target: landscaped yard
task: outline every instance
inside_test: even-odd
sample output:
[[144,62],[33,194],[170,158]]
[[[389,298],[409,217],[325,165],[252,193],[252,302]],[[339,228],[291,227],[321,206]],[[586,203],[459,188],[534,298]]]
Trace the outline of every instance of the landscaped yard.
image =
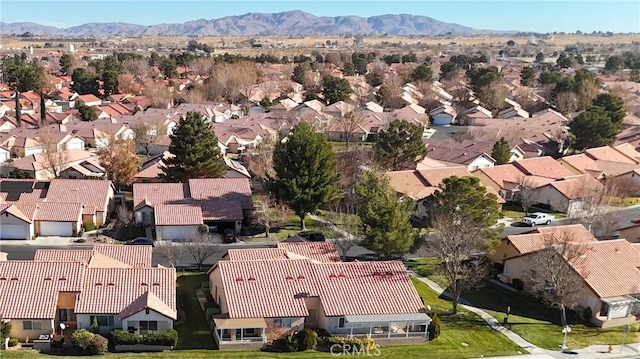
[[405,262],[405,266],[420,275],[428,278],[435,282],[443,288],[447,287],[445,279],[442,275],[437,273],[437,269],[438,265],[443,262],[439,259],[434,257],[427,258],[422,258],[412,259]]
[[[431,357],[442,359],[458,359],[475,358],[483,356],[513,355],[525,352],[499,333],[488,327],[484,321],[474,314],[462,310],[456,317],[447,314],[450,310],[450,302],[442,299],[422,282],[412,279],[420,296],[440,316],[442,323],[442,334],[438,339],[430,343],[416,345],[386,346],[380,348],[380,358],[422,358],[429,352]],[[101,357],[107,359],[141,359],[152,358],[175,359],[239,359],[262,358],[300,358],[304,359],[319,358],[327,359],[336,357],[328,353],[311,351],[300,353],[272,353],[252,351],[231,351],[201,350],[176,350],[159,353],[109,353]],[[191,347],[195,348],[212,347],[213,339],[210,334],[198,303],[194,295],[184,296],[187,313],[187,321],[174,327],[179,333],[178,349]],[[206,279],[206,275],[195,273],[179,273],[178,292],[184,295],[193,293],[193,289]],[[4,359],[78,358],[77,357],[51,356],[40,354],[34,351],[4,351],[0,356]]]
[[[560,314],[559,310],[549,308],[532,298],[517,294],[498,287],[492,284],[488,284],[478,290],[472,290],[465,293],[461,296],[473,305],[485,310],[502,323],[507,307],[510,306],[511,311],[509,317],[509,328],[520,335],[525,339],[536,345],[547,349],[558,350],[563,341],[562,327],[560,323]],[[587,325],[577,316],[568,314],[568,321],[573,331],[568,335],[567,345],[572,349],[576,349],[597,344],[621,344],[623,333],[623,327],[603,329]],[[636,323],[632,328],[626,338],[627,343],[640,342],[640,334]]]
[[618,197],[614,197],[609,200],[611,201],[611,205],[621,207],[626,207],[635,205],[640,204],[640,197],[628,197],[623,199]]
[[[296,235],[297,233],[301,231],[300,226],[300,218],[296,215],[292,215],[284,226],[270,229],[270,237],[266,239],[264,231],[256,233],[245,238],[245,241],[251,242],[252,241],[263,241],[267,240],[276,241],[281,241],[286,239],[290,236]],[[307,216],[305,220],[307,230],[316,231],[326,231],[323,224],[312,219]]]
[[206,274],[187,272],[182,273],[178,272],[177,289],[178,296],[184,304],[186,319],[183,323],[177,324],[173,327],[178,331],[178,342],[177,349],[215,349],[216,347],[211,333],[209,329],[203,312],[194,293],[194,289],[200,286],[202,282],[208,281]]

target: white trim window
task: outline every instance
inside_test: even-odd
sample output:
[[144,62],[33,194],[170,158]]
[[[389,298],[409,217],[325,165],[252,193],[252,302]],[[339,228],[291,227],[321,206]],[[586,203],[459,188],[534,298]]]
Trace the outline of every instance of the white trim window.
[[42,322],[40,321],[25,320],[21,323],[23,323],[23,330],[42,330]]
[[156,321],[141,321],[139,322],[140,334],[149,334],[157,331],[158,329],[158,322]]
[[274,318],[273,320],[273,324],[277,326],[280,326],[284,328],[290,328],[292,325],[292,319],[290,318]]

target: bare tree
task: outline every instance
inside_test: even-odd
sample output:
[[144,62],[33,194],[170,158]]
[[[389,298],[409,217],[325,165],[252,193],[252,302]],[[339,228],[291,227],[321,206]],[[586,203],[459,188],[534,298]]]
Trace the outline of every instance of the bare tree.
[[134,76],[130,74],[123,73],[118,75],[118,91],[123,94],[134,94],[137,90],[137,83]]
[[284,223],[287,219],[291,211],[284,203],[279,202],[269,196],[268,198],[262,198],[254,201],[255,205],[255,209],[253,213],[254,221],[256,224],[265,228],[265,238],[269,238],[271,228],[276,227]]
[[516,196],[519,201],[524,212],[528,214],[529,209],[533,204],[537,203],[538,198],[539,194],[538,191],[538,187],[535,182],[531,177],[525,176],[521,176],[518,181],[517,186],[518,192],[517,190]]
[[572,92],[561,92],[557,94],[555,102],[557,110],[564,114],[570,114],[576,111],[578,107],[578,99],[576,95]]
[[618,196],[620,190],[617,183],[611,182],[601,185],[595,179],[584,176],[581,181],[574,186],[573,195],[575,206],[568,211],[568,218],[574,222],[581,223],[597,238],[606,238],[611,236],[618,225],[620,215],[611,205],[612,198]]
[[163,118],[152,120],[135,123],[131,128],[134,133],[134,139],[136,144],[144,149],[144,152],[147,157],[149,156],[150,148],[157,143],[159,137],[166,134],[166,127]]
[[115,211],[117,220],[120,223],[121,227],[126,227],[129,229],[129,233],[131,233],[131,228],[130,224],[134,221],[134,216],[133,212],[124,205],[118,205]]
[[171,242],[167,241],[158,241],[155,247],[158,252],[169,261],[170,265],[174,267],[178,264],[179,260],[185,255],[187,251],[185,246],[179,243],[175,244]]
[[275,144],[268,136],[256,149],[252,151],[248,158],[248,168],[254,177],[262,181],[265,181],[276,176],[273,167],[273,152]]
[[185,246],[185,249],[194,259],[198,267],[198,271],[201,271],[204,261],[215,254],[220,250],[219,244],[223,243],[219,234],[203,233],[199,232],[192,237],[181,241],[181,245]]
[[149,99],[151,103],[151,107],[158,108],[165,108],[172,103],[173,99],[173,95],[167,87],[160,83],[150,80],[146,80],[143,85],[143,95]]
[[508,93],[507,88],[499,83],[494,83],[481,87],[477,94],[477,95],[482,104],[488,109],[492,111],[499,111],[504,103],[504,101]]
[[492,242],[486,235],[486,231],[480,229],[471,221],[461,218],[456,219],[451,216],[439,215],[432,219],[432,226],[436,231],[436,238],[427,244],[427,252],[443,260],[437,271],[445,278],[453,304],[453,314],[457,314],[457,306],[461,295],[464,291],[478,286],[489,270],[489,265],[482,261],[473,259],[488,252]]
[[213,69],[213,61],[211,58],[207,58],[201,57],[193,61],[189,66],[192,72],[196,75],[204,76],[206,75],[210,75]]
[[360,223],[359,218],[357,215],[356,203],[344,203],[342,206],[332,205],[327,218],[330,223],[324,223],[325,230],[333,240],[333,243],[340,252],[342,256],[342,260],[346,261],[348,251],[353,247],[359,245],[360,241],[359,233]]
[[139,77],[142,77],[146,75],[149,69],[148,61],[144,59],[129,59],[122,62],[121,73],[124,74],[128,74]]
[[340,129],[346,142],[346,151],[348,151],[352,139],[357,130],[361,127],[364,122],[364,118],[363,114],[359,112],[352,111],[342,116],[335,119],[338,121]]
[[43,151],[40,155],[42,158],[41,164],[43,168],[53,175],[54,178],[58,178],[63,170],[66,168],[70,158],[69,152],[66,148],[66,145],[59,143],[65,134],[63,133],[55,133],[48,127],[40,130],[38,137],[38,141]]
[[584,278],[589,274],[582,265],[584,256],[587,252],[587,246],[583,243],[579,243],[570,231],[562,231],[558,233],[551,233],[544,235],[544,243],[542,249],[529,255],[528,259],[531,265],[528,280],[531,287],[531,292],[536,295],[546,304],[551,307],[559,308],[561,312],[561,322],[564,327],[567,323],[566,316],[566,308],[572,309],[575,305],[584,288]]

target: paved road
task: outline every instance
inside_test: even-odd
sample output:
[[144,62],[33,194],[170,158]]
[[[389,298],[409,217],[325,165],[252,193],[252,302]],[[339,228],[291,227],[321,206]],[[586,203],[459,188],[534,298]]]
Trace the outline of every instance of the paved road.
[[[613,217],[619,217],[618,223],[619,227],[624,227],[631,224],[631,220],[640,215],[640,206],[632,206],[616,211],[617,215]],[[504,229],[500,237],[505,237],[509,235],[519,234],[524,233],[531,230],[533,228],[526,226],[524,226],[519,223],[514,223]],[[569,221],[566,219],[560,219],[552,222],[551,226],[558,226],[567,224]]]

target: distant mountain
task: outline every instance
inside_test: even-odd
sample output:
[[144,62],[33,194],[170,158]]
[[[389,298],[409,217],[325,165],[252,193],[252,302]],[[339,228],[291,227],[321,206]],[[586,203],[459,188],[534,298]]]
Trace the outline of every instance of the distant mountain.
[[64,29],[32,23],[8,23],[0,22],[0,34],[21,34],[27,32],[42,35],[52,34],[74,36],[118,35],[127,36],[160,35],[180,36],[251,35],[331,35],[354,34],[425,35],[439,35],[449,33],[456,35],[463,35],[495,32],[488,30],[479,30],[453,23],[445,23],[429,17],[403,14],[374,16],[367,18],[355,16],[320,17],[301,11],[288,11],[279,13],[252,13],[209,20],[202,19],[176,24],[162,24],[147,26],[125,23],[89,23]]

